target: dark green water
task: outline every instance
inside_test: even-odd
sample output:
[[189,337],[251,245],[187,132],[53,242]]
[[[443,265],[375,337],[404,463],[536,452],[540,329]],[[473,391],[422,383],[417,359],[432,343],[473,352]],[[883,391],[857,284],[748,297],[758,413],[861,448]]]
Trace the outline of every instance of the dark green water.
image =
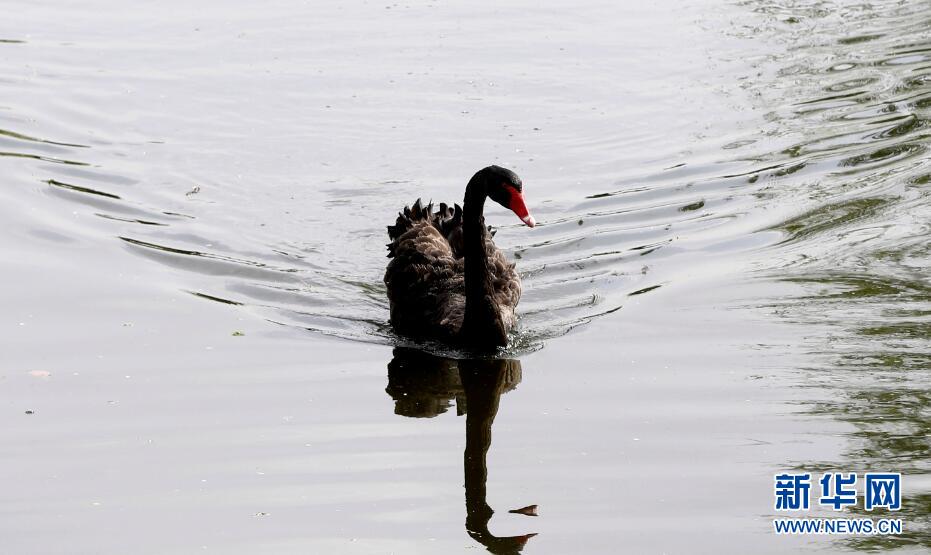
[[[0,469],[8,479],[0,496],[0,551],[14,553],[381,553],[782,553],[808,550],[925,552],[931,545],[931,449],[929,393],[931,366],[931,162],[931,8],[924,2],[659,2],[638,8],[591,0],[571,8],[555,5],[211,3],[128,7],[103,0],[89,4],[20,3],[0,23],[0,209],[3,270],[0,372]],[[485,215],[524,277],[520,328],[499,361],[456,360],[409,348],[386,328],[384,225],[416,197],[458,202],[469,175],[492,162],[520,173],[538,226],[531,231],[496,207]],[[903,535],[866,538],[780,537],[772,533],[774,472],[895,470],[904,474]],[[536,503],[538,518],[507,512]]]

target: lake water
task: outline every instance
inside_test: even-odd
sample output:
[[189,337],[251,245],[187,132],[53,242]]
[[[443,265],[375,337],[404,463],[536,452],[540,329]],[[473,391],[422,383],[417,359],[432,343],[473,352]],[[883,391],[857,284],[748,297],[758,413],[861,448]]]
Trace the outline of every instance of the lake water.
[[[575,6],[521,1],[506,5],[432,2],[270,2],[54,3],[39,0],[7,8],[0,24],[0,257],[3,267],[0,373],[0,551],[7,553],[584,553],[759,553],[869,551],[926,552],[931,545],[931,92],[931,7],[925,2],[740,1],[580,2]],[[539,226],[531,230],[494,204],[485,213],[524,278],[520,330],[498,360],[468,360],[412,346],[391,336],[383,284],[387,224],[416,197],[457,203],[472,172],[493,162],[516,170]],[[772,533],[774,472],[894,470],[905,474],[901,537],[781,537]],[[535,503],[539,517],[508,512]]]

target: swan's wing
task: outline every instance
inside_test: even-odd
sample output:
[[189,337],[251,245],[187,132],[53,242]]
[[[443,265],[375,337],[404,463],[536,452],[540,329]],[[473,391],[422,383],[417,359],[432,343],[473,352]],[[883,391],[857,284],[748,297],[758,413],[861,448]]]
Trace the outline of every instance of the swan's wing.
[[[464,314],[464,270],[463,259],[456,257],[449,243],[435,224],[436,220],[427,210],[428,217],[407,217],[406,230],[394,239],[389,247],[391,259],[384,278],[389,298],[392,324],[398,332],[409,335],[451,338],[458,334]],[[417,216],[418,212],[411,210],[411,216]]]
[[493,276],[493,281],[496,303],[499,308],[505,329],[509,330],[516,326],[517,321],[515,311],[522,293],[521,282],[514,263],[508,261],[505,256],[494,244],[490,236],[486,240],[486,252],[489,262],[489,268]]

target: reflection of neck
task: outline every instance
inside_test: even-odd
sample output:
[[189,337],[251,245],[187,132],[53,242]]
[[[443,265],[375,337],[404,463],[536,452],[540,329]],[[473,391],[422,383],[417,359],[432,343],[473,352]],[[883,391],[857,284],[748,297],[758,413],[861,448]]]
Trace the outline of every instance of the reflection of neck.
[[466,396],[466,444],[464,456],[464,463],[467,515],[466,526],[469,531],[488,533],[487,524],[494,512],[486,503],[487,453],[491,443],[492,425],[498,409],[501,391],[499,385],[503,372],[480,372],[470,369],[460,368],[460,376]]
[[465,271],[465,292],[466,302],[463,326],[463,336],[467,342],[477,346],[500,346],[506,344],[506,333],[495,303],[494,290],[489,270],[486,249],[487,230],[485,226],[483,215],[484,204],[487,196],[487,187],[482,179],[477,174],[469,183],[466,189],[463,210],[463,240]]
[[499,405],[500,397],[507,384],[510,361],[496,361],[495,368],[487,361],[460,361],[460,378],[466,398],[466,445],[464,455],[464,473],[466,508],[466,529],[471,537],[485,546],[494,554],[503,555],[518,554],[533,534],[509,537],[496,537],[489,532],[488,524],[494,512],[486,502],[487,464],[487,453],[490,447],[492,427]]

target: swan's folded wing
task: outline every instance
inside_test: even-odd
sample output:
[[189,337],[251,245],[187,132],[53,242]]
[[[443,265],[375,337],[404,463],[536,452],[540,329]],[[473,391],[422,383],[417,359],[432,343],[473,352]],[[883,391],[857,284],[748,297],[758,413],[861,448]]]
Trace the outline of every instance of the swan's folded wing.
[[489,239],[486,243],[486,252],[489,262],[489,269],[493,276],[493,282],[495,293],[495,302],[499,308],[505,329],[512,329],[516,324],[516,307],[522,294],[521,281],[514,264],[509,262],[501,251],[495,247],[494,243]]
[[391,307],[391,321],[396,330],[403,334],[444,338],[455,336],[461,327],[464,305],[463,260],[455,257],[449,244],[440,231],[427,218],[412,222],[406,231],[393,242],[392,257],[385,274],[385,282]]

